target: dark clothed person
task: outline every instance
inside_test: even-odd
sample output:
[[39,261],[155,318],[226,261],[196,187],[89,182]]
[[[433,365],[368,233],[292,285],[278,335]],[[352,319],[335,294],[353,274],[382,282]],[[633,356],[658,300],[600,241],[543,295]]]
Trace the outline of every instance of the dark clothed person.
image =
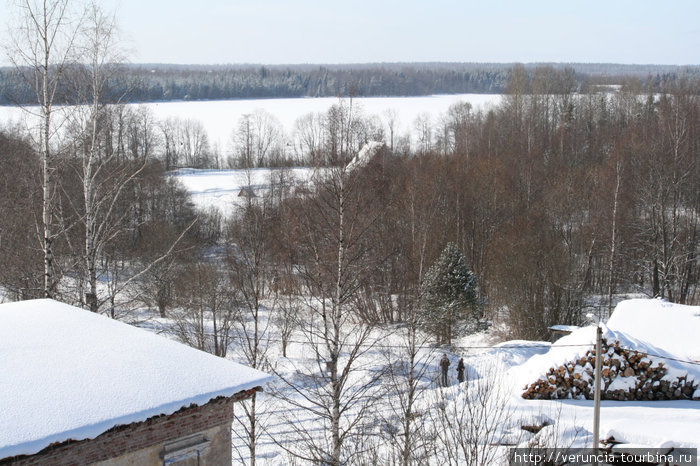
[[443,354],[443,356],[440,361],[439,364],[441,368],[442,372],[442,385],[446,387],[448,384],[448,370],[450,363],[449,359],[447,358],[446,354]]
[[460,358],[456,370],[457,370],[457,374],[458,382],[460,383],[464,382],[464,377],[465,365],[463,359],[464,358]]

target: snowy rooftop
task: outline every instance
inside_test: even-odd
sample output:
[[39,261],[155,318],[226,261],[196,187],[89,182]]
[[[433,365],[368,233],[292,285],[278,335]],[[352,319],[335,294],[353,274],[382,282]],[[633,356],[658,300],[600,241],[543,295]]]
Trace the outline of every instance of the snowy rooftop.
[[93,438],[115,426],[142,421],[155,415],[169,414],[192,404],[202,405],[219,396],[231,396],[241,391],[260,386],[272,378],[266,374],[91,312],[50,300],[35,300],[0,305],[0,459],[11,456],[35,453],[55,442]]
[[554,325],[547,328],[551,329],[549,330],[564,332],[572,332],[579,329],[580,328],[579,326],[569,325]]
[[632,299],[619,303],[607,323],[607,327],[612,330],[624,332],[633,336],[638,339],[651,342],[682,359],[700,361],[700,307],[675,304],[658,299]]

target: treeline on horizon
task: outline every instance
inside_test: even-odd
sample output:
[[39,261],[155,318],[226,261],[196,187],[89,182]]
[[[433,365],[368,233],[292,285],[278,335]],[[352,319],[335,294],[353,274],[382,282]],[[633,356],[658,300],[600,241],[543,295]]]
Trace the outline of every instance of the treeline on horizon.
[[[321,65],[197,65],[141,64],[123,65],[109,80],[109,92],[104,96],[107,102],[139,102],[185,100],[216,100],[246,98],[278,98],[356,96],[416,96],[436,94],[485,93],[499,94],[503,92],[514,64],[464,63],[383,63],[377,64]],[[560,70],[569,69],[575,75],[578,88],[584,90],[593,85],[619,84],[630,78],[648,81],[657,90],[681,77],[700,77],[700,67],[694,66],[553,63],[549,64],[527,64],[522,67],[531,74],[544,65]],[[32,104],[36,100],[31,70],[0,68],[0,105]],[[72,79],[65,79],[57,91],[57,103],[76,103],[70,83]]]

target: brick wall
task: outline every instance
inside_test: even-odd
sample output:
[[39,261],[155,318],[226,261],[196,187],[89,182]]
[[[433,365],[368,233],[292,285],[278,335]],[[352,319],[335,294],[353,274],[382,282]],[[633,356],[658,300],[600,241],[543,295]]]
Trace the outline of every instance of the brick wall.
[[[180,438],[206,431],[217,426],[224,426],[228,430],[233,420],[233,403],[250,397],[255,390],[250,390],[239,393],[233,397],[220,397],[202,406],[190,406],[170,415],[156,416],[141,422],[113,428],[93,439],[77,441],[68,441],[48,447],[35,455],[1,459],[0,465],[26,466],[37,465],[77,466],[104,461],[111,458],[126,457],[124,464],[129,464],[128,454],[149,448],[161,446],[165,443]],[[230,436],[228,436],[228,453],[230,459]]]

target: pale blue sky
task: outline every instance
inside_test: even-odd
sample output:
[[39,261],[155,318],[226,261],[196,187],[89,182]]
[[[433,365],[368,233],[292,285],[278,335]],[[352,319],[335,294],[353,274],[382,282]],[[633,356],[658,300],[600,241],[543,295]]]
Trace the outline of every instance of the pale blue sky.
[[584,2],[523,0],[519,1],[397,0],[296,0],[102,0],[105,8],[116,8],[117,18],[131,52],[130,62],[191,63],[207,64],[220,63],[332,63],[446,61],[482,62],[599,62],[677,64],[700,64],[700,0],[637,1],[591,0]]

